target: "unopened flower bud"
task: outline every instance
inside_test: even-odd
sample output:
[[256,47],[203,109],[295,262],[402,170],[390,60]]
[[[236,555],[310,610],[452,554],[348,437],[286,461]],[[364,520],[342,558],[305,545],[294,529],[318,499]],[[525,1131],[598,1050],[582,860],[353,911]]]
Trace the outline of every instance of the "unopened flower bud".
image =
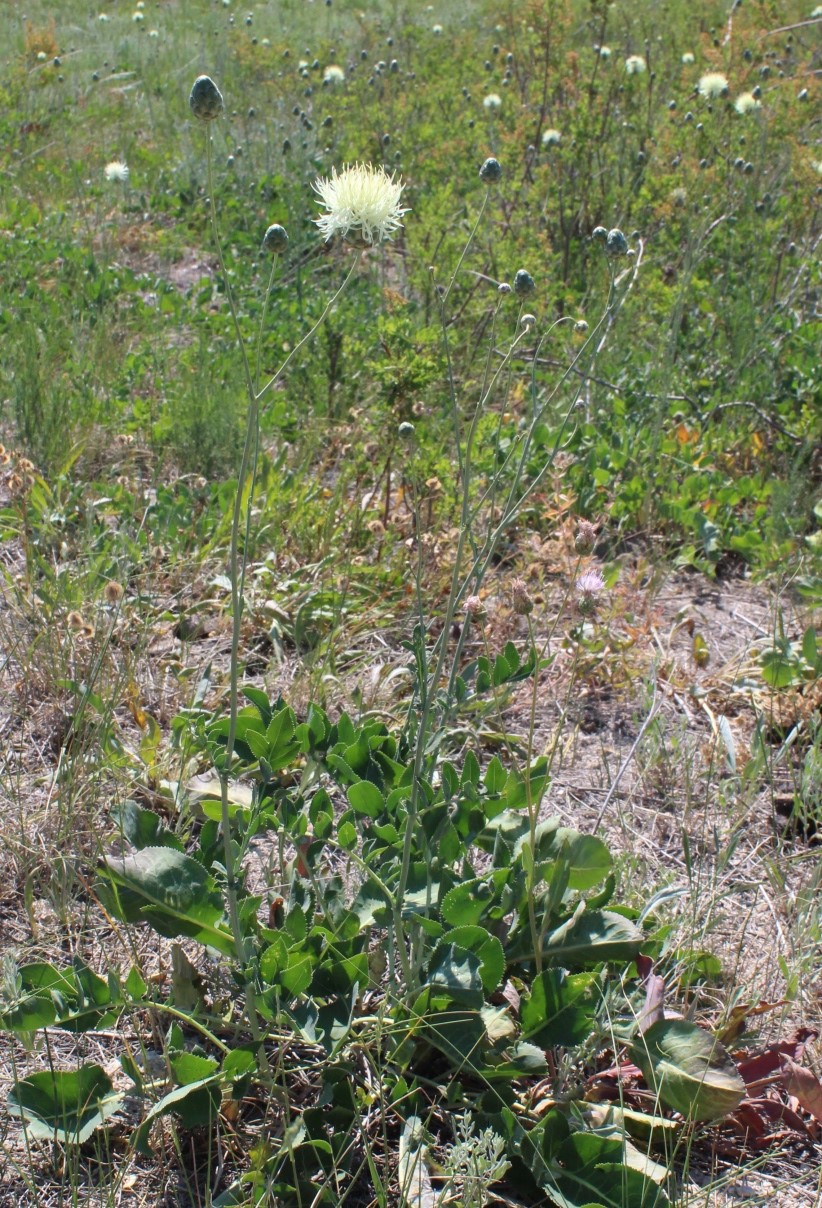
[[489,157],[483,163],[479,171],[480,178],[487,183],[493,183],[499,181],[502,175],[502,171],[501,166],[496,158]]
[[512,291],[512,286],[508,283],[504,282],[499,284],[498,289],[498,293],[501,295],[509,295]]
[[415,428],[412,422],[405,421],[400,424],[398,428],[398,435],[401,440],[408,441],[414,438],[415,432]]
[[625,236],[619,228],[613,228],[608,232],[606,242],[606,250],[609,255],[614,256],[625,255],[628,250],[628,244]]
[[587,332],[589,327],[588,322],[583,319],[578,319],[574,324],[574,331],[577,333],[583,334]]
[[201,75],[196,79],[192,88],[189,100],[190,107],[195,117],[202,121],[207,122],[213,121],[222,113],[224,106],[223,96],[213,80],[207,75]]
[[533,327],[536,322],[536,316],[531,313],[524,313],[521,317],[520,323],[527,328]]
[[281,224],[272,224],[267,229],[265,233],[262,245],[263,250],[275,254],[279,254],[285,251],[288,245],[289,239],[287,232]]
[[592,232],[592,239],[598,242],[606,242],[608,233],[604,226],[596,226]]
[[534,278],[524,269],[519,269],[515,275],[513,286],[514,291],[517,295],[522,297],[531,294],[535,288]]

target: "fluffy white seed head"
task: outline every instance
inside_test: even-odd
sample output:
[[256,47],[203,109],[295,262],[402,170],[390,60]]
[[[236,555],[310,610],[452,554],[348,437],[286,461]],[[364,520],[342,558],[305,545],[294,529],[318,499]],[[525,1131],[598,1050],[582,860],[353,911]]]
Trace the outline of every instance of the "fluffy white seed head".
[[115,160],[108,163],[104,169],[104,174],[107,181],[112,182],[126,182],[129,176],[129,168],[125,162]]

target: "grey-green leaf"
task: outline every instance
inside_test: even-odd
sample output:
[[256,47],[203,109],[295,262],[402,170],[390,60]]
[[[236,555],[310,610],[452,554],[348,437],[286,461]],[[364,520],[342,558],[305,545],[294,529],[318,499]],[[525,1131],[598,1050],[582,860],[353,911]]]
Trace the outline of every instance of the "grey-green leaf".
[[651,1088],[665,1105],[678,1111],[688,1119],[706,1121],[720,1119],[734,1110],[745,1096],[745,1085],[732,1059],[720,1042],[708,1032],[685,1020],[662,1020],[655,1024],[634,1042],[631,1048],[631,1059],[638,1065]]

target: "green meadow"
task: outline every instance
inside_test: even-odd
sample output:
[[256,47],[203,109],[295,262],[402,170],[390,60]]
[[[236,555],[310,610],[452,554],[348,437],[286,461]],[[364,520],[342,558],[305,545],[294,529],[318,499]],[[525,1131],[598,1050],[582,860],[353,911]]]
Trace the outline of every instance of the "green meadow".
[[820,1208],[822,1073],[822,468],[820,39],[822,12],[808,0],[524,0],[521,4],[239,0],[31,1],[0,13],[0,1207],[281,1208],[667,1208]]

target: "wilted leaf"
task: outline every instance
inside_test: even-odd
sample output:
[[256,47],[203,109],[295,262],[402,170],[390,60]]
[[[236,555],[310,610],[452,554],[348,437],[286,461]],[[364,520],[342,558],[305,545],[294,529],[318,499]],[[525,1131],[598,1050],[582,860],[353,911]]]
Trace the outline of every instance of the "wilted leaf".
[[822,1123],[822,1084],[813,1072],[806,1067],[800,1065],[785,1055],[782,1059],[782,1067],[783,1081],[787,1092],[798,1101],[802,1108],[812,1115],[817,1122]]

